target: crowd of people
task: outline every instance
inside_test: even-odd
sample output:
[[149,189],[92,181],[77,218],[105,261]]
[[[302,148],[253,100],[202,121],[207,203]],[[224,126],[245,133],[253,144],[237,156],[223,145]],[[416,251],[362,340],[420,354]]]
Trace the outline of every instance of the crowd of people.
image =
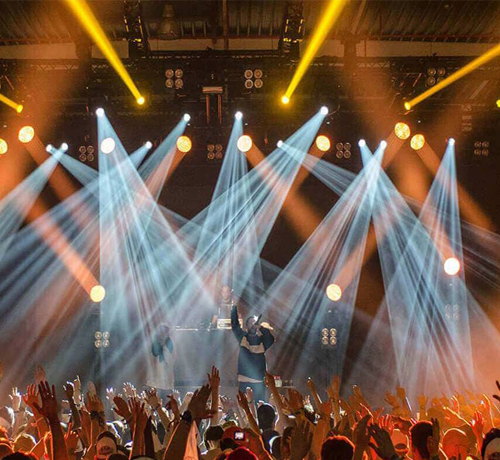
[[382,407],[372,407],[356,385],[348,397],[341,398],[339,377],[334,377],[325,394],[319,394],[312,379],[307,382],[309,394],[305,396],[294,389],[288,389],[285,395],[277,386],[273,375],[265,373],[268,401],[256,401],[250,388],[239,392],[235,401],[220,393],[219,371],[213,367],[204,386],[183,396],[174,391],[162,400],[154,387],[138,392],[130,383],[125,384],[120,394],[111,389],[101,399],[91,382],[84,395],[79,377],[58,389],[50,386],[43,368],[38,367],[34,381],[22,395],[16,387],[10,391],[11,405],[0,407],[0,460],[120,460],[140,458],[174,460],[304,460],[465,460],[469,459],[500,460],[500,412],[494,399],[468,392],[429,400],[423,394],[418,400],[418,410],[412,410],[403,388],[398,388],[394,394],[387,393]]

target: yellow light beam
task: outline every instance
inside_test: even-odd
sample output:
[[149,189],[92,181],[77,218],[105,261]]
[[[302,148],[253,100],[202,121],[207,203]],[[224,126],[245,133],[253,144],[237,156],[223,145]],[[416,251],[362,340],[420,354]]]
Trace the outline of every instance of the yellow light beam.
[[437,84],[416,97],[409,101],[405,102],[404,106],[408,110],[415,106],[426,99],[470,73],[482,65],[500,55],[500,43],[494,47],[469,63]]
[[89,6],[87,4],[85,0],[65,0],[73,12],[109,62],[114,68],[135,98],[137,103],[140,105],[144,104],[145,100],[136,86],[104,32]]
[[21,113],[23,109],[23,105],[19,104],[5,96],[1,94],[0,95],[0,101],[13,109],[18,113]]
[[282,103],[287,103],[290,99],[307,70],[312,61],[326,38],[331,28],[337,19],[346,3],[346,0],[329,0],[328,6],[321,18],[321,20],[314,33],[291,81],[282,99]]

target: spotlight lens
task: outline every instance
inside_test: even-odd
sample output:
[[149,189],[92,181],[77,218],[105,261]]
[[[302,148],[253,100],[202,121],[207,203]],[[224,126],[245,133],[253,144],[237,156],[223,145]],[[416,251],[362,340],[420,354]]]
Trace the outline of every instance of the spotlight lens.
[[499,107],[500,109],[500,100],[499,98],[496,102],[497,107]]
[[237,146],[240,151],[244,153],[248,152],[252,147],[253,143],[253,142],[250,136],[246,135],[241,135],[243,136],[240,136],[237,142]]
[[289,104],[290,100],[288,96],[284,95],[283,95],[281,99],[282,104]]
[[365,147],[366,145],[366,141],[364,139],[360,139],[362,140],[359,140],[358,145],[360,147]]
[[406,123],[402,122],[398,122],[395,126],[394,131],[396,135],[399,139],[405,140],[409,138],[411,134],[411,132],[410,128]]
[[31,142],[34,137],[35,133],[34,128],[30,126],[25,126],[20,129],[18,138],[21,143],[27,143]]
[[189,122],[191,119],[191,118],[190,114],[186,113],[187,114],[184,114],[183,118],[185,122]]
[[176,146],[177,144],[177,149],[181,152],[186,153],[190,151],[192,147],[192,143],[191,139],[187,136],[183,135],[178,138],[177,141]]
[[151,149],[153,145],[152,142],[148,141],[147,141],[145,145],[145,146],[147,149]]
[[104,110],[103,108],[99,108],[96,110],[96,114],[98,117],[102,117],[104,114]]
[[331,144],[330,140],[327,136],[323,135],[320,135],[316,137],[316,141],[315,142],[316,146],[320,151],[325,152],[331,149]]
[[417,134],[412,137],[410,142],[411,148],[415,150],[419,150],[424,147],[425,143],[425,137],[421,134]]
[[387,147],[387,142],[384,140],[382,140],[380,144],[380,146],[383,150],[384,149]]
[[17,113],[21,113],[22,112],[24,108],[23,105],[19,104],[20,105],[17,105],[16,109]]
[[90,293],[90,297],[92,301],[96,303],[100,303],[105,297],[106,296],[106,292],[104,287],[100,285],[96,285],[91,289]]
[[4,155],[8,150],[8,146],[7,142],[3,139],[0,138],[0,155]]
[[342,290],[339,285],[335,284],[329,284],[326,290],[327,297],[334,302],[340,300],[340,299],[342,295]]
[[61,149],[63,152],[67,152],[69,148],[69,145],[68,144],[64,142],[64,143],[61,144]]
[[320,113],[325,116],[328,115],[328,108],[326,106],[322,106],[320,110]]
[[141,96],[137,99],[137,103],[140,105],[143,105],[145,102],[145,98],[142,96]]
[[411,106],[410,101],[409,103],[408,101],[404,103],[404,107],[406,110],[410,110],[411,108]]
[[46,147],[46,151],[49,153],[51,153],[51,152],[53,148],[52,144],[48,144]]
[[455,140],[454,138],[450,138],[448,142],[449,142],[450,145],[455,145]]
[[101,143],[101,152],[105,154],[109,154],[115,150],[116,144],[113,138],[105,138]]
[[454,257],[449,257],[444,263],[444,270],[447,275],[452,276],[456,275],[460,270],[460,263],[458,259]]
[[243,115],[241,111],[237,111],[235,114],[235,118],[238,120],[241,120]]
[[283,141],[281,140],[280,139],[277,143],[277,147],[280,148],[283,146]]

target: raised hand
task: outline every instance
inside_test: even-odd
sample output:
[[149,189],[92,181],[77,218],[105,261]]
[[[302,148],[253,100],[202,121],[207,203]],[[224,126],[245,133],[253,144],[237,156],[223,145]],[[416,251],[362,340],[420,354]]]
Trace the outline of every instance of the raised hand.
[[55,386],[50,387],[48,382],[43,382],[39,384],[39,394],[41,398],[41,406],[34,402],[36,408],[40,414],[46,418],[50,422],[59,422],[59,415],[58,417],[59,410],[55,390]]
[[188,406],[187,410],[191,413],[192,419],[198,422],[204,419],[209,418],[214,415],[212,411],[207,408],[207,402],[209,397],[211,393],[211,389],[209,385],[205,385],[199,389],[195,391]]
[[427,447],[431,458],[439,456],[440,440],[440,428],[439,423],[437,419],[431,419],[432,423],[432,436],[429,436],[427,440]]
[[47,381],[46,374],[45,370],[44,370],[43,366],[39,365],[40,366],[37,366],[35,373],[35,380],[37,384],[39,384]]
[[478,440],[483,438],[484,426],[484,420],[482,414],[478,411],[477,410],[474,414],[473,418],[470,423],[470,425],[474,434]]
[[72,429],[73,426],[72,423],[69,423],[67,431],[64,438],[67,451],[69,456],[73,456],[74,454],[78,444],[79,436],[77,431]]
[[218,389],[220,386],[220,377],[219,370],[214,366],[212,366],[212,369],[211,374],[207,374],[209,384],[212,389],[212,390],[216,388]]
[[254,397],[253,390],[249,387],[247,387],[245,391],[246,397],[249,403],[253,403],[254,401]]
[[21,405],[22,397],[17,387],[13,387],[12,390],[11,395],[10,393],[9,398],[11,401],[12,409],[15,411],[19,411]]
[[90,413],[95,412],[101,413],[104,412],[104,407],[102,402],[99,397],[95,394],[93,394],[89,391],[86,398],[85,405],[87,409]]
[[386,392],[385,399],[386,402],[394,409],[401,407],[397,397],[393,395],[389,392]]
[[137,392],[134,386],[130,382],[126,382],[123,387],[123,391],[126,397],[129,398],[137,397]]
[[369,431],[372,438],[375,443],[369,443],[370,447],[376,452],[378,456],[384,460],[390,460],[396,453],[393,443],[390,436],[388,432],[377,425],[373,423],[370,427]]
[[292,412],[296,412],[303,409],[304,407],[304,398],[301,393],[297,390],[291,387],[288,391],[288,396],[287,400],[288,406]]
[[74,380],[73,382],[74,394],[74,399],[77,404],[81,402],[82,396],[82,387],[80,379],[78,375]]
[[247,395],[240,390],[238,390],[237,397],[238,404],[245,413],[249,413],[250,411],[249,403],[247,397]]
[[181,414],[180,413],[178,400],[175,396],[175,394],[174,394],[167,396],[168,400],[166,404],[166,409],[172,411],[173,414],[176,419],[179,419]]
[[425,409],[427,405],[428,401],[428,398],[424,395],[426,394],[421,394],[418,398],[419,407],[423,409]]
[[140,431],[144,431],[148,420],[148,416],[145,410],[145,405],[139,399],[133,398],[129,402],[135,428]]
[[91,381],[89,381],[87,385],[87,394],[93,395],[97,395],[97,392],[95,384]]
[[126,401],[120,396],[115,396],[113,400],[115,406],[114,410],[116,414],[124,419],[128,422],[130,422],[132,418],[132,414],[128,405]]
[[271,373],[267,372],[266,371],[264,381],[267,388],[272,391],[272,390],[276,389],[275,377]]
[[145,396],[146,402],[150,405],[152,409],[156,410],[162,406],[162,402],[157,393],[157,390],[154,388],[151,389],[146,391]]
[[111,387],[106,389],[106,399],[111,403],[113,402],[114,398],[116,395],[115,391],[113,387]]
[[72,400],[74,397],[74,387],[73,383],[68,381],[64,386],[63,384],[63,388],[65,392],[66,396],[68,400]]
[[307,421],[303,421],[293,429],[291,436],[290,444],[291,448],[291,460],[303,460],[308,454],[310,450],[312,442],[313,436],[313,431],[311,428],[311,424]]
[[37,412],[38,412],[36,406],[39,402],[38,393],[38,389],[37,385],[33,384],[29,384],[27,388],[27,393],[23,396],[23,400],[26,405],[31,409]]
[[353,439],[356,449],[361,451],[361,453],[367,449],[370,438],[370,434],[368,430],[368,424],[372,417],[371,414],[367,414],[360,419],[355,426],[352,433]]

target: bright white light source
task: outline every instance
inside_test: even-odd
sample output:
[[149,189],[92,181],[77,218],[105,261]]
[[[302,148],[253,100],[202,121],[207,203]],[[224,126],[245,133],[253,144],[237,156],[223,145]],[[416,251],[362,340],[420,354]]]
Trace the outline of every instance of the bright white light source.
[[145,147],[148,149],[151,149],[153,145],[152,142],[148,141],[145,143]]
[[52,144],[48,144],[46,147],[46,151],[49,153],[51,153],[53,149],[53,148]]
[[90,297],[92,301],[96,303],[100,303],[105,297],[106,296],[106,292],[104,287],[100,285],[96,285],[91,289],[90,293]]
[[360,139],[362,140],[359,140],[358,145],[360,147],[365,147],[366,145],[366,141],[364,139]]
[[340,300],[340,299],[342,295],[342,290],[339,285],[335,284],[329,284],[326,290],[327,297],[334,302]]
[[281,140],[280,139],[277,143],[277,147],[280,148],[283,146],[283,141]]
[[63,152],[67,152],[69,148],[69,145],[65,142],[61,144],[60,150]]
[[380,144],[380,146],[383,150],[384,149],[387,147],[387,142],[384,140],[382,140]]
[[243,136],[240,136],[237,142],[237,146],[240,151],[244,153],[248,152],[252,147],[253,143],[252,139],[250,136],[246,135],[241,135]]
[[107,154],[109,154],[115,150],[116,144],[113,138],[105,138],[101,143],[101,149],[102,153]]
[[241,111],[237,111],[235,114],[235,118],[238,120],[241,120],[243,116],[242,112]]
[[450,145],[455,145],[455,140],[454,138],[450,138],[448,142],[449,142]]
[[186,113],[185,115],[184,113],[183,119],[185,122],[189,122],[191,119],[191,118],[190,114]]
[[449,257],[444,263],[444,270],[447,275],[452,276],[456,275],[460,270],[460,262],[457,258],[453,257]]
[[96,110],[96,114],[99,118],[100,117],[104,116],[104,112],[105,113],[103,108],[99,108]]
[[326,106],[322,106],[320,110],[320,113],[325,116],[328,115],[328,111],[329,112],[327,107]]

